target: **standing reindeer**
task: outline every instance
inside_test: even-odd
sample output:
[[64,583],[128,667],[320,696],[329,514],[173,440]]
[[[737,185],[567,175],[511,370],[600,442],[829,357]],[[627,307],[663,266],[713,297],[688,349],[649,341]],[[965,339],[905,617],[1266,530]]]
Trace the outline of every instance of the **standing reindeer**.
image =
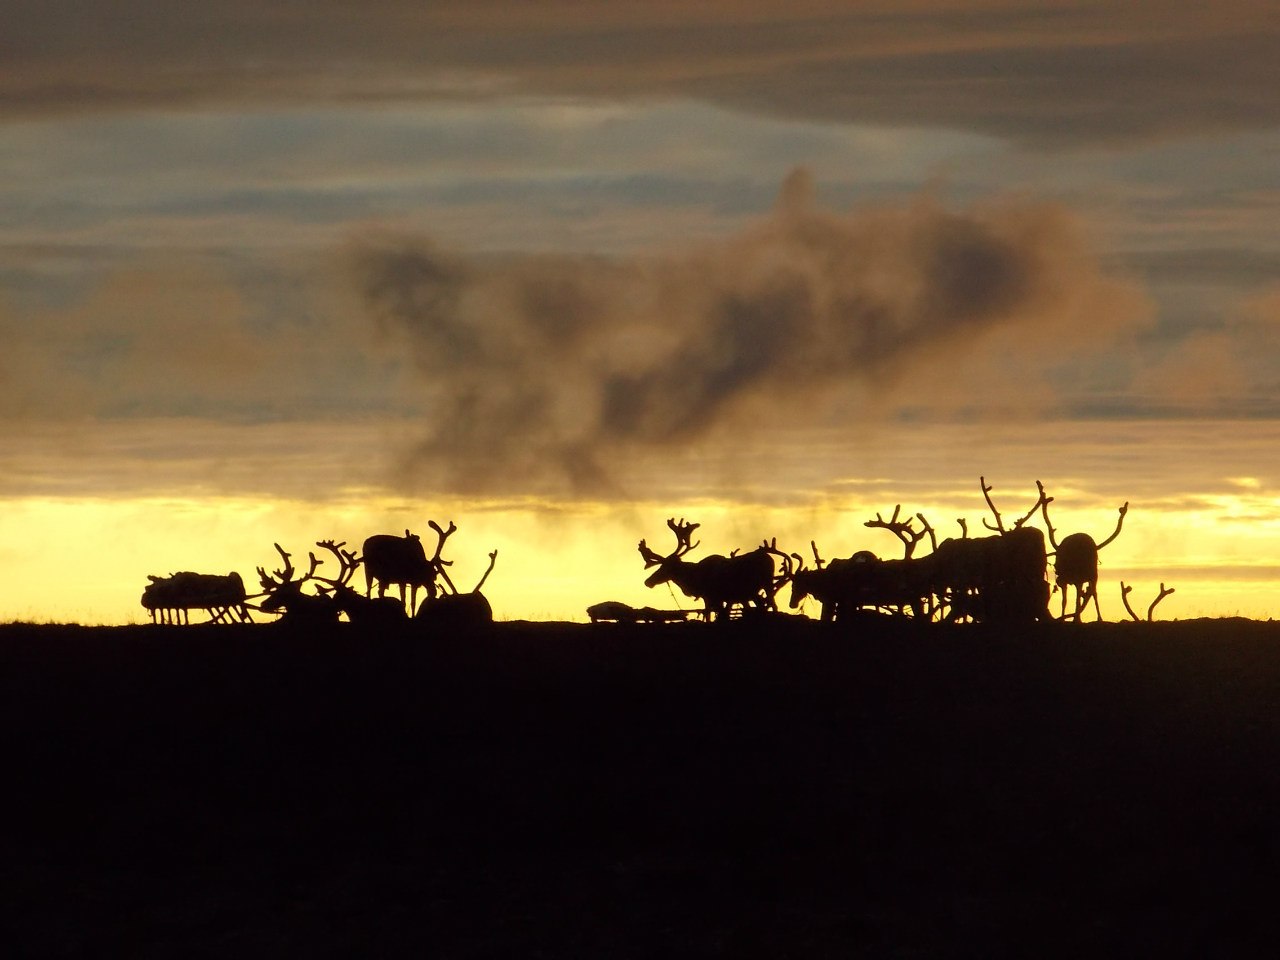
[[420,587],[425,589],[425,600],[434,599],[438,592],[436,581],[446,563],[439,558],[445,541],[457,528],[451,521],[447,532],[432,520],[428,524],[436,531],[439,538],[434,558],[428,559],[419,536],[406,529],[404,537],[382,534],[370,536],[363,543],[362,554],[365,570],[366,596],[372,596],[373,583],[378,583],[378,596],[384,598],[388,585],[398,584],[402,605],[409,587],[408,612],[411,617],[417,608],[417,592]]
[[1075,587],[1076,599],[1074,614],[1069,618],[1079,622],[1088,603],[1092,598],[1098,620],[1102,620],[1097,593],[1099,551],[1117,538],[1120,533],[1129,505],[1127,501],[1119,508],[1116,529],[1099,544],[1088,533],[1073,533],[1058,541],[1048,515],[1048,504],[1054,499],[1045,496],[1043,484],[1037,480],[1037,486],[1040,492],[1040,504],[1050,541],[1055,551],[1055,580],[1057,588],[1062,591],[1062,611],[1060,619],[1068,619],[1066,608],[1068,587]]
[[962,536],[937,542],[932,530],[930,535],[935,544],[933,553],[922,560],[929,566],[929,575],[940,616],[948,622],[967,620],[990,622],[1026,623],[1047,619],[1048,584],[1045,579],[1046,553],[1043,534],[1037,528],[1025,526],[1040,506],[1039,501],[1008,528],[990,496],[992,489],[982,477],[979,484],[995,522],[984,519],[982,524],[995,535],[970,537],[967,522],[959,520]]
[[650,589],[662,583],[673,583],[688,596],[703,600],[705,620],[727,619],[731,608],[737,604],[745,610],[749,605],[761,610],[775,610],[773,597],[777,587],[774,578],[773,550],[766,544],[746,554],[726,556],[712,555],[691,563],[682,559],[699,544],[691,542],[691,535],[701,525],[671,518],[666,523],[678,539],[676,549],[665,557],[648,548],[645,540],[640,540],[638,548],[647,568],[658,567],[644,582]]

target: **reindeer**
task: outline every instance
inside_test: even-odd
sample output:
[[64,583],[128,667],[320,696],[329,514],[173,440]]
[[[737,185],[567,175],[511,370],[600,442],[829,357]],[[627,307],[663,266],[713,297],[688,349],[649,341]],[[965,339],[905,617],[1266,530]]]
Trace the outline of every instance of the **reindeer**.
[[1043,532],[1025,525],[1042,505],[1043,496],[1008,528],[990,496],[993,488],[980,476],[980,486],[995,523],[983,518],[984,527],[994,532],[994,536],[970,537],[967,524],[960,519],[962,537],[946,539],[936,544],[933,554],[928,559],[934,591],[949,623],[965,618],[986,621],[1028,622],[1047,618],[1048,586],[1045,579],[1046,555]]
[[[404,537],[382,534],[371,536],[364,541],[361,550],[365,571],[366,597],[371,597],[373,584],[378,583],[378,597],[384,597],[388,586],[392,584],[398,585],[402,606],[405,601],[407,587],[409,588],[408,611],[411,616],[417,606],[417,592],[420,587],[425,589],[427,599],[433,598],[437,593],[436,580],[440,569],[438,561],[440,550],[438,546],[435,560],[428,560],[419,536],[406,529]],[[432,522],[433,528],[440,529]]]
[[749,605],[761,610],[776,610],[773,598],[779,584],[774,581],[774,564],[768,543],[743,555],[712,555],[695,562],[687,562],[683,558],[699,544],[690,542],[692,534],[701,525],[671,518],[666,523],[678,539],[676,549],[665,557],[648,548],[645,539],[639,542],[638,549],[647,567],[658,567],[645,581],[645,585],[652,588],[662,583],[673,583],[688,596],[703,600],[705,620],[727,619],[732,606],[739,605],[745,610]]
[[933,554],[923,559],[930,566],[929,578],[941,609],[946,608],[945,619],[949,622],[963,619],[1024,622],[1045,619],[1049,587],[1044,577],[1046,558],[1043,534],[1037,528],[1026,527],[993,536],[944,540]]
[[[1074,533],[1058,541],[1048,514],[1048,505],[1053,499],[1045,496],[1042,482],[1036,481],[1040,494],[1040,505],[1050,541],[1054,548],[1055,558],[1054,566],[1056,587],[1062,591],[1062,611],[1059,619],[1080,621],[1090,599],[1092,598],[1098,620],[1102,620],[1097,592],[1099,551],[1116,539],[1120,533],[1129,505],[1127,501],[1119,508],[1116,527],[1112,534],[1099,544],[1088,533]],[[1074,587],[1076,592],[1075,610],[1069,618],[1066,612],[1067,587]]]
[[247,598],[243,582],[239,574],[234,572],[224,575],[202,574],[184,571],[166,577],[148,576],[149,584],[144,588],[140,604],[149,611],[152,621],[166,624],[189,623],[189,611],[194,609],[207,611],[213,623],[252,622],[245,604]]
[[[452,592],[439,594],[421,605],[413,618],[417,622],[427,624],[435,628],[456,628],[487,624],[493,622],[493,611],[490,603],[480,590],[495,567],[498,550],[489,553],[489,565],[475,587],[470,592],[458,592],[441,565],[440,571],[445,582]],[[441,535],[441,546],[448,535],[456,529],[451,522],[448,533],[443,532],[432,520],[431,524]],[[438,549],[435,563],[442,564],[446,562],[439,560]]]
[[327,585],[330,591],[329,596],[340,613],[346,615],[351,624],[376,627],[394,626],[408,623],[408,618],[403,602],[390,597],[370,597],[361,594],[348,584],[363,561],[352,551],[345,550],[345,541],[339,542],[330,539],[316,542],[317,546],[332,553],[338,562],[339,572],[337,579],[314,577],[318,581]]
[[650,607],[637,608],[620,601],[610,600],[590,605],[586,611],[592,624],[603,623],[617,623],[622,624],[683,622],[688,619],[689,611],[679,609],[667,610]]
[[864,550],[857,552],[848,558],[837,558],[824,565],[815,541],[811,541],[816,567],[805,570],[803,558],[796,554],[798,568],[791,579],[792,589],[789,603],[790,609],[796,609],[807,596],[818,600],[820,605],[820,619],[826,623],[839,619],[846,610],[862,606],[867,600],[868,578],[864,571],[868,565],[881,562],[873,552]]
[[332,597],[322,594],[306,594],[301,591],[305,584],[315,580],[315,573],[322,561],[313,553],[309,553],[310,565],[308,572],[300,578],[296,578],[290,555],[276,542],[275,548],[282,558],[283,568],[267,575],[264,567],[257,568],[261,585],[267,597],[259,604],[258,609],[270,613],[284,612],[280,622],[298,625],[314,626],[338,623],[339,609]]

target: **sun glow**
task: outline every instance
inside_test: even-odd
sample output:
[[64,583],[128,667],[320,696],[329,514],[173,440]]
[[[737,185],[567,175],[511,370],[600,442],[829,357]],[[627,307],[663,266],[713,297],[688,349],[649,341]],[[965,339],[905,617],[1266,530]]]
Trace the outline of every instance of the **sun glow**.
[[[1050,517],[1059,536],[1084,531],[1101,543],[1115,528],[1120,503],[1131,502],[1121,534],[1100,553],[1100,598],[1104,619],[1124,619],[1120,582],[1132,587],[1131,603],[1142,616],[1163,585],[1177,591],[1161,603],[1156,617],[1274,616],[1273,584],[1280,579],[1280,475],[1273,466],[1280,425],[1205,421],[1176,423],[907,425],[886,436],[850,430],[779,436],[761,448],[703,449],[618,467],[632,491],[604,501],[560,496],[450,497],[391,493],[393,440],[401,435],[384,425],[243,425],[220,428],[179,423],[96,424],[83,435],[13,435],[1,450],[0,568],[5,574],[0,620],[128,624],[149,619],[139,600],[149,574],[239,572],[250,592],[258,589],[257,567],[278,568],[277,542],[303,566],[318,540],[335,539],[358,549],[368,535],[413,530],[433,549],[429,520],[458,525],[443,554],[457,588],[470,589],[484,573],[491,550],[499,555],[484,590],[500,619],[584,620],[586,606],[606,600],[669,608],[693,608],[697,602],[665,588],[646,589],[639,540],[664,554],[675,545],[665,519],[679,516],[700,524],[692,558],[754,548],[767,538],[812,563],[812,542],[825,560],[867,549],[884,558],[902,556],[904,546],[890,533],[864,524],[900,504],[903,517],[926,517],[939,538],[960,536],[963,518],[971,536],[985,535],[992,516],[977,481],[984,474],[1006,523],[1020,517],[1035,504],[1037,478],[1053,498]],[[1044,529],[1038,512],[1028,522]]]
[[[461,590],[470,589],[483,573],[491,550],[498,549],[497,565],[484,589],[499,619],[584,620],[586,606],[610,598],[638,605],[691,608],[696,602],[666,588],[645,589],[643,563],[635,548],[641,537],[662,553],[671,546],[665,519],[673,512],[662,504],[492,505],[476,502],[440,506],[371,495],[319,502],[283,499],[151,497],[134,499],[19,498],[6,501],[0,563],[8,572],[0,620],[124,625],[148,620],[139,600],[147,576],[190,570],[209,573],[239,572],[251,593],[257,589],[256,567],[278,568],[277,542],[302,562],[319,539],[335,538],[358,546],[368,534],[415,530],[432,546],[427,520],[455,521],[459,529],[446,548],[450,576]],[[1280,498],[1255,489],[1198,498],[1193,506],[1178,499],[1133,506],[1119,538],[1101,552],[1100,596],[1105,619],[1125,619],[1119,582],[1132,586],[1131,605],[1142,616],[1163,585],[1177,590],[1158,607],[1157,619],[1209,616],[1272,617],[1276,605],[1271,588],[1280,571],[1269,559],[1280,556]],[[879,513],[887,516],[893,505],[857,497],[800,509],[705,500],[686,504],[681,513],[700,524],[695,557],[752,548],[768,537],[812,563],[812,542],[826,559],[869,548],[883,557],[901,556],[902,544],[889,532],[864,526]],[[967,490],[968,509],[956,510],[961,493],[905,506],[903,517],[923,514],[941,537],[961,535],[956,513],[965,512],[971,535],[985,535],[983,511],[974,509],[975,490]],[[1064,509],[1053,517],[1059,536],[1082,529],[1102,541],[1115,526],[1115,508]]]

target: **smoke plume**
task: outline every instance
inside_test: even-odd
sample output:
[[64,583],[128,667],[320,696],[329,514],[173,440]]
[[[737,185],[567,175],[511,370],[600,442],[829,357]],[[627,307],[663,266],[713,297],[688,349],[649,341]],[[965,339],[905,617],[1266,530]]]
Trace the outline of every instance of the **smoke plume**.
[[824,423],[837,410],[881,418],[900,405],[957,404],[937,380],[958,391],[982,386],[981,401],[965,393],[965,406],[1002,412],[1018,404],[1017,393],[1067,350],[1098,347],[1143,319],[1147,304],[1130,286],[1103,275],[1070,216],[1058,206],[1004,201],[953,213],[928,196],[900,206],[837,215],[814,208],[808,174],[798,169],[785,181],[774,211],[738,234],[710,247],[626,260],[568,256],[485,259],[454,254],[421,237],[395,236],[366,239],[355,250],[356,275],[364,301],[382,336],[412,353],[430,413],[413,465],[420,478],[455,490],[608,493],[630,466],[657,452],[667,456],[715,439],[759,447],[772,429]]

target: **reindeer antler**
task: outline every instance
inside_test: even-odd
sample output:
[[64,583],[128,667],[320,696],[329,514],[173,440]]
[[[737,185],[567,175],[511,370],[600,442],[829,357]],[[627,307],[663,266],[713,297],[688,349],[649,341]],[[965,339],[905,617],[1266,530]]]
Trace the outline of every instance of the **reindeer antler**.
[[284,569],[280,571],[273,571],[273,576],[278,577],[282,583],[291,581],[294,570],[291,561],[291,554],[287,553],[277,542],[274,546],[277,552],[281,555],[284,565]]
[[1048,536],[1051,545],[1056,552],[1058,546],[1058,542],[1056,538],[1056,533],[1049,518],[1048,509],[1048,505],[1055,499],[1052,497],[1046,497],[1043,483],[1037,479],[1036,484],[1039,494],[1039,503],[1045,523]]
[[447,540],[457,529],[456,524],[451,520],[447,529],[443,529],[435,520],[429,520],[428,525],[437,533],[438,539],[435,553],[430,562],[435,568],[451,591],[456,594],[458,592],[444,567],[452,565],[452,561],[446,561],[441,558],[442,551]]
[[472,592],[479,592],[481,588],[488,578],[495,566],[498,553],[497,548],[489,553],[489,564],[484,574],[479,581]]
[[1118,510],[1118,516],[1116,528],[1110,536],[1097,545],[1099,550],[1106,546],[1116,539],[1120,533],[1123,523],[1128,511],[1129,503],[1127,500]]
[[922,525],[922,534],[927,534],[930,540],[932,550],[936,552],[938,545],[936,531],[932,527],[925,517],[922,512],[917,512],[916,516],[920,521]]
[[322,562],[314,553],[309,553],[310,565],[308,572],[303,577],[294,580],[295,569],[292,564],[291,555],[282,548],[279,544],[275,542],[274,547],[281,557],[283,562],[283,569],[274,571],[271,575],[267,574],[264,567],[259,566],[257,570],[263,589],[269,593],[294,583],[300,584],[314,577],[315,571]]
[[638,549],[646,564],[646,568],[659,565],[663,563],[683,556],[698,546],[700,541],[690,543],[693,532],[701,525],[697,523],[687,522],[682,518],[678,521],[674,518],[668,518],[667,525],[676,536],[677,544],[675,550],[668,555],[664,556],[649,548],[645,539],[639,541]]
[[1129,595],[1133,589],[1131,585],[1127,585],[1121,580],[1120,585],[1122,596],[1122,603],[1133,621],[1139,621],[1139,617],[1133,609],[1129,602]]
[[339,575],[337,579],[319,578],[335,586],[346,586],[363,560],[355,552],[342,549],[345,545],[345,541],[339,542],[329,539],[330,540],[316,541],[316,545],[333,553],[339,564]]
[[653,566],[660,565],[666,559],[647,546],[646,540],[643,539],[639,542],[638,549],[642,557],[645,561],[646,568]]
[[995,517],[995,526],[993,526],[984,517],[983,522],[984,526],[988,529],[1003,533],[1004,528],[1002,519],[990,496],[993,487],[987,484],[984,476],[980,476],[980,486],[987,504],[989,508]]
[[[1175,588],[1166,588],[1164,582],[1160,582],[1159,595],[1149,605],[1146,618],[1148,622],[1152,621],[1155,608],[1163,599],[1175,592]],[[1128,598],[1133,588],[1121,581],[1120,585],[1122,594],[1122,601],[1132,620],[1136,621],[1140,619],[1130,605]]]
[[777,548],[776,537],[763,541],[760,549],[780,558],[782,567],[780,575],[773,578],[773,591],[774,595],[788,582],[794,577],[795,569],[792,564],[792,557],[800,560],[801,566],[803,566],[803,561],[798,554],[789,554]]
[[1015,531],[1021,529],[1031,518],[1038,510],[1042,510],[1046,507],[1048,503],[1053,501],[1053,497],[1047,497],[1041,483],[1037,480],[1037,489],[1038,495],[1037,500],[1027,512],[1019,519],[1015,521],[1014,526]]
[[451,561],[441,561],[441,554],[447,539],[456,532],[457,528],[454,522],[450,520],[447,530],[442,528],[435,520],[429,520],[428,525],[437,533],[438,541],[434,555],[432,559],[434,563],[443,563],[447,565],[451,564]]
[[667,524],[676,536],[678,545],[677,550],[672,556],[682,556],[693,550],[700,542],[694,543],[690,542],[693,532],[701,525],[697,523],[687,522],[682,518],[678,523],[674,518],[669,518]]
[[926,534],[925,530],[917,531],[912,529],[912,520],[898,521],[901,510],[901,504],[897,504],[890,519],[886,521],[878,511],[874,521],[865,521],[864,526],[871,528],[884,528],[895,534],[904,545],[904,556],[910,559],[916,545]]

